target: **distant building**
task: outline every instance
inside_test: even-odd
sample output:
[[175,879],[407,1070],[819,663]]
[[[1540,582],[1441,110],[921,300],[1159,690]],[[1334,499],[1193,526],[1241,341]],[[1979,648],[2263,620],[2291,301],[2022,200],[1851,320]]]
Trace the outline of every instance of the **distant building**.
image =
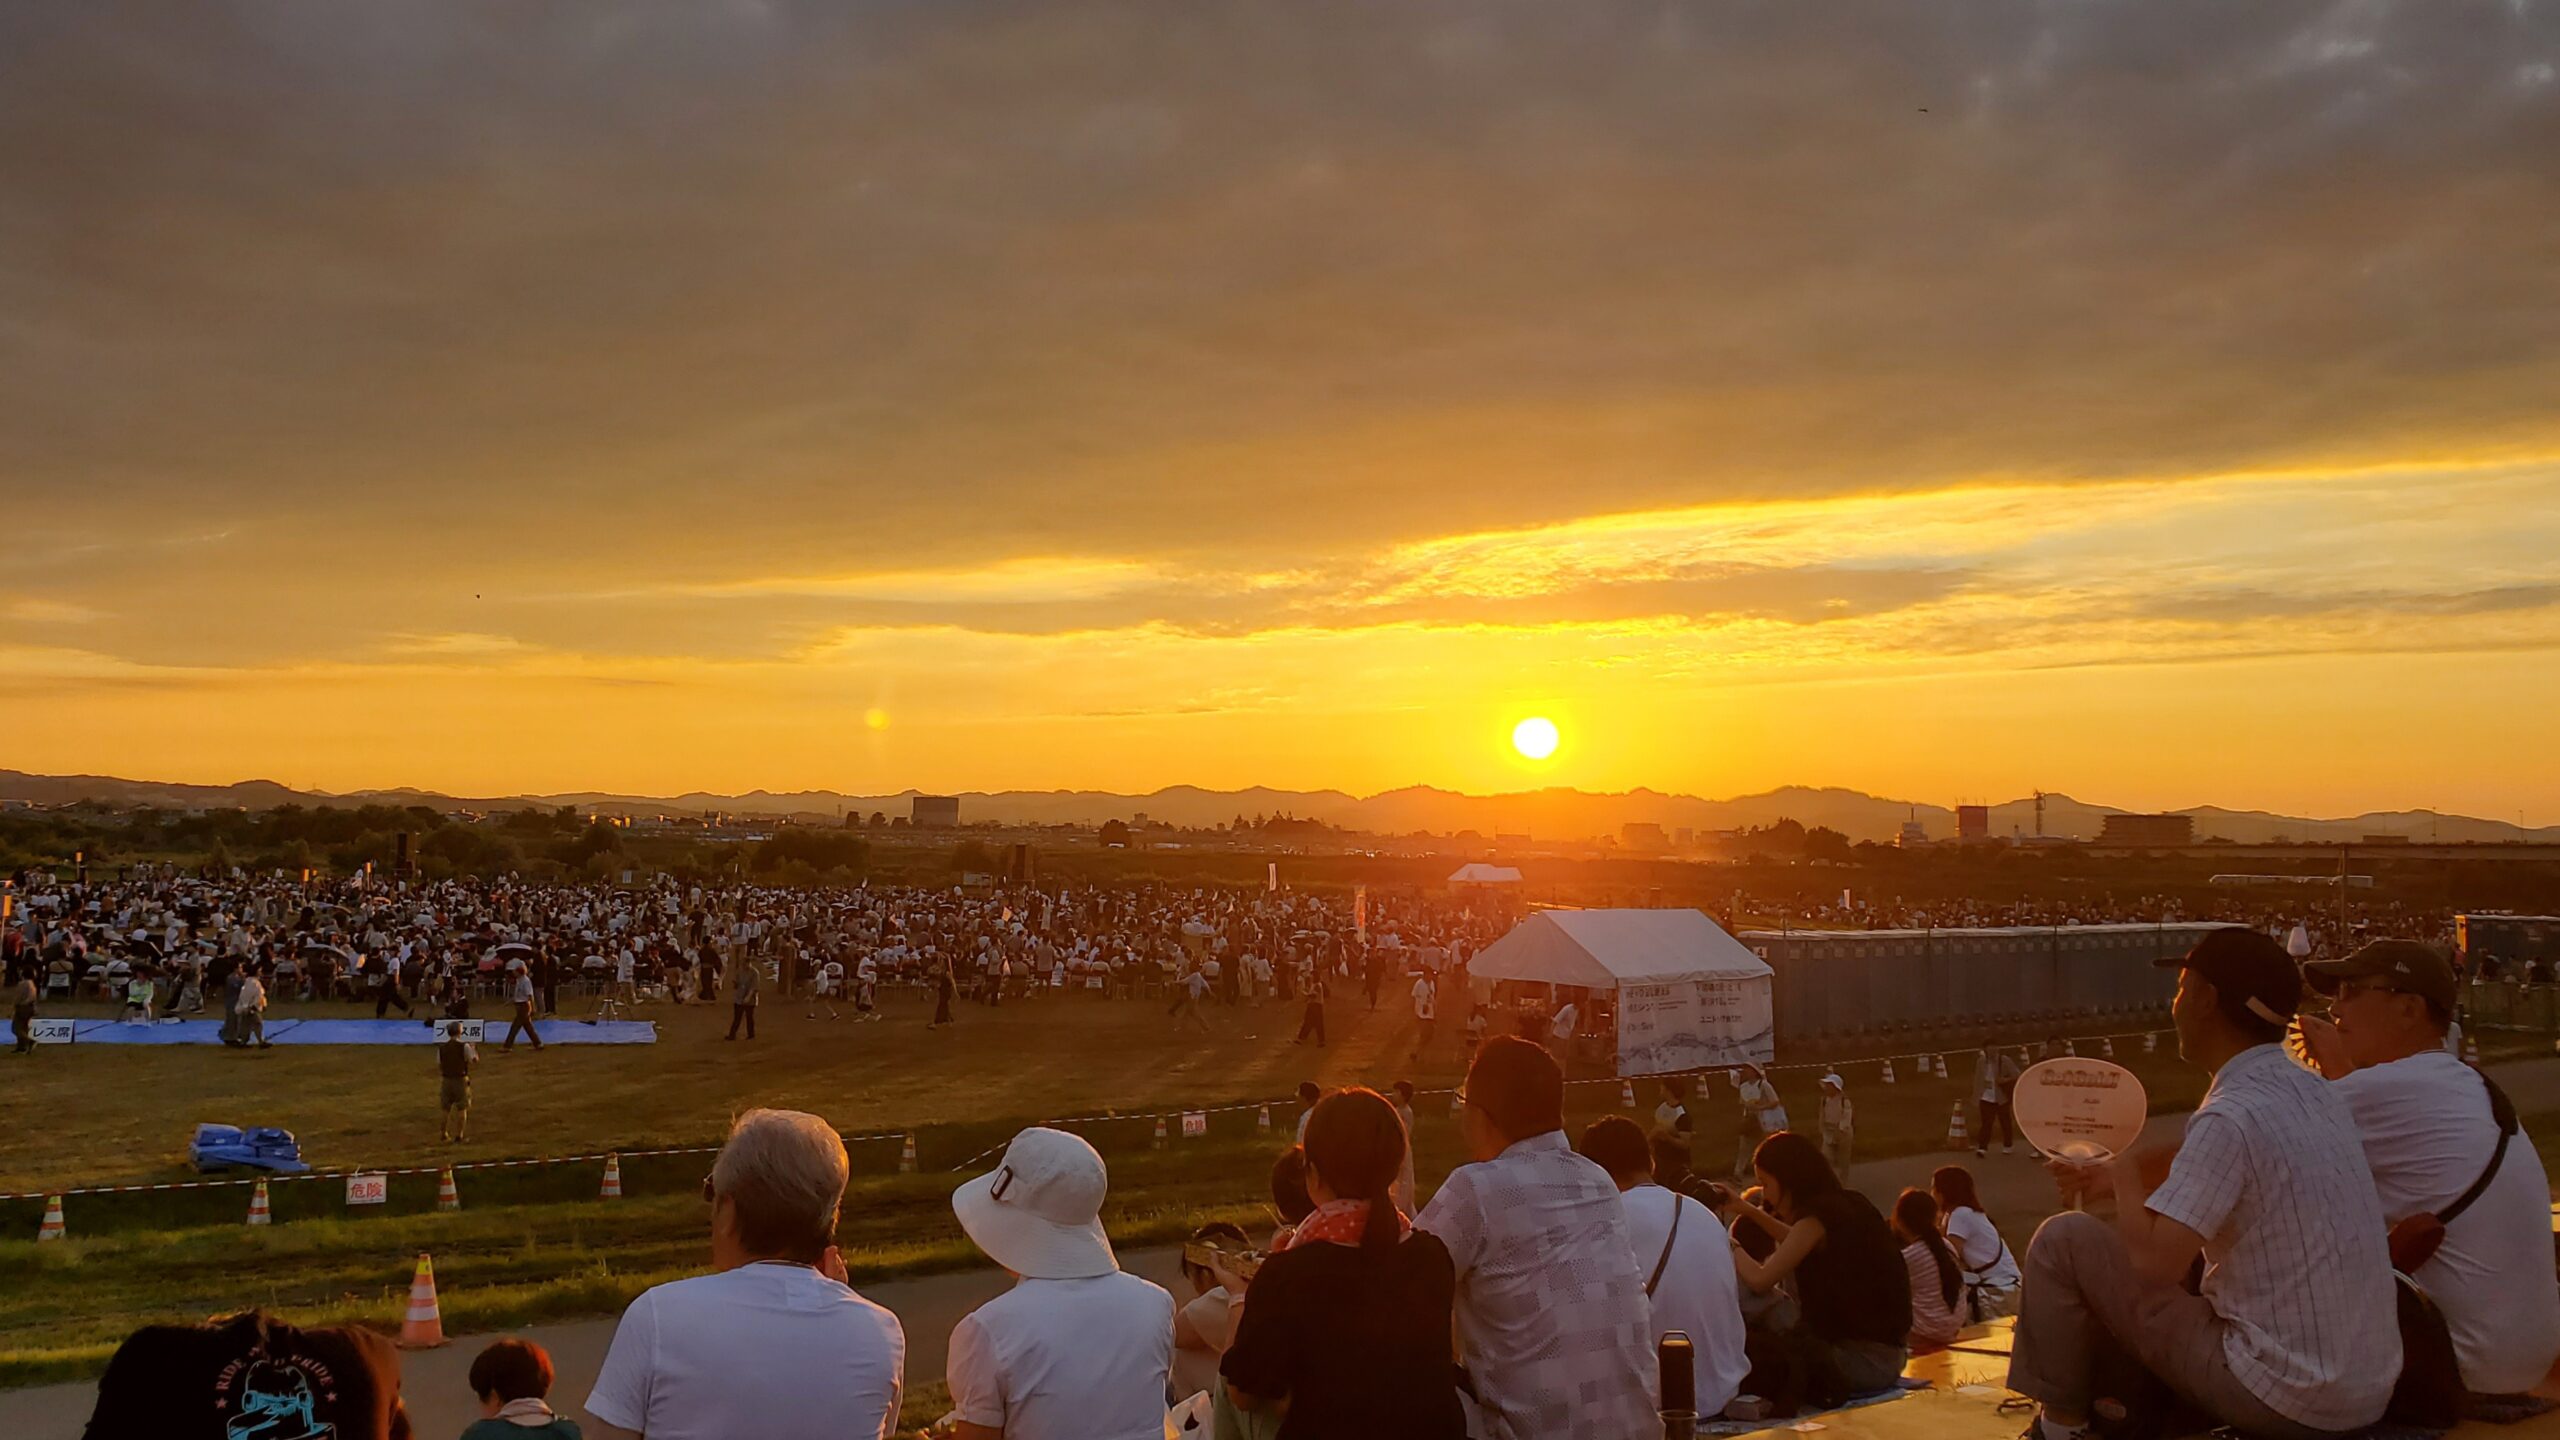
[[1621,847],[1632,850],[1661,851],[1669,848],[1669,839],[1662,825],[1652,822],[1632,822],[1622,825],[1620,836]]
[[2158,814],[2109,814],[2103,817],[2098,844],[2147,848],[2183,847],[2194,843],[2194,821],[2191,815],[2162,813]]
[[1987,842],[1990,837],[1990,818],[1989,807],[1982,805],[1959,805],[1956,809],[1957,837],[1960,843],[1970,844]]
[[1529,833],[1497,833],[1495,837],[1495,844],[1500,847],[1510,847],[1525,846],[1532,842]]
[[1928,839],[1924,825],[1914,816],[1901,823],[1896,840],[1897,846],[1903,848],[1912,848],[1927,845]]
[[1695,841],[1695,828],[1688,826],[1682,826],[1676,828],[1673,834],[1674,843],[1679,847],[1685,849],[1691,847]]
[[955,828],[960,824],[958,796],[935,796],[918,794],[913,798],[910,823],[915,828]]

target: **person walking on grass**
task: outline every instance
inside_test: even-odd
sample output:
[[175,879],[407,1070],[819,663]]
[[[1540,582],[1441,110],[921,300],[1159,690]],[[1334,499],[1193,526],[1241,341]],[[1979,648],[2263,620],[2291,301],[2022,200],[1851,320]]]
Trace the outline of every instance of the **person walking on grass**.
[[533,1009],[535,1001],[535,990],[529,969],[521,959],[510,963],[511,974],[510,996],[515,1009],[501,1052],[511,1052],[519,1031],[530,1038],[534,1050],[539,1053],[544,1043],[535,1027]]
[[471,1076],[477,1062],[476,1047],[462,1039],[461,1025],[448,1023],[438,1050],[441,1113],[440,1142],[459,1143],[466,1141],[471,1097]]
[[13,1054],[32,1054],[35,1046],[33,1026],[38,1016],[38,991],[32,972],[22,972],[13,987],[12,1002],[12,1025],[15,1042]]
[[756,1036],[756,1015],[760,1004],[761,966],[752,960],[746,960],[736,965],[732,988],[733,1016],[725,1040],[737,1039],[740,1025],[744,1024],[747,1040],[752,1041]]
[[259,1049],[272,1048],[271,1042],[266,1039],[263,1028],[263,1014],[266,1003],[266,989],[260,976],[255,970],[246,970],[236,1000],[237,1030],[240,1045],[246,1046],[252,1043]]
[[1311,967],[1306,987],[1306,1001],[1300,1029],[1291,1044],[1296,1045],[1305,1043],[1311,1036],[1319,1048],[1327,1048],[1325,1002],[1329,986],[1322,967]]
[[934,1016],[928,1024],[927,1029],[937,1029],[952,1025],[954,1021],[953,1008],[957,990],[956,980],[947,961],[935,974],[933,981],[936,1005]]

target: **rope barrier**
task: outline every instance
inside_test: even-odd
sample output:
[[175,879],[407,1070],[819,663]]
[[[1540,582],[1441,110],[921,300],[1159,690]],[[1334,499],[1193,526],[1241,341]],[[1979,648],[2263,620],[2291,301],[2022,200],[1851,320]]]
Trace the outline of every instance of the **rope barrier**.
[[[146,1183],[0,1193],[0,1202],[45,1200],[49,1198],[251,1187],[262,1177],[272,1184],[345,1179],[354,1174],[399,1176],[601,1162],[614,1153],[626,1159],[717,1154],[719,1144],[380,1168],[359,1168],[233,1179]],[[1878,1065],[1982,1048],[1975,1044],[1835,1060],[1757,1065],[1766,1074],[1831,1071],[1843,1065]],[[1149,1110],[1068,1117],[1033,1122],[1048,1128],[1147,1120],[1160,1112]],[[1295,1094],[1277,1099],[1260,1099],[1203,1107],[1190,1107],[1174,1113],[1219,1114],[1297,1103]],[[2137,1041],[2152,1029],[2054,1037],[2043,1044],[2121,1039]],[[839,1136],[847,1145],[904,1138],[909,1130],[888,1130]],[[1638,1078],[1654,1080],[1714,1073],[1742,1068],[1738,1062]],[[1010,1144],[1010,1137],[951,1167],[951,1174],[969,1169]],[[1618,1086],[1625,1078],[1610,1076],[1568,1080],[1567,1086]],[[1453,1096],[1456,1086],[1416,1090],[1416,1098]],[[1997,1049],[2026,1048],[2003,1043]]]

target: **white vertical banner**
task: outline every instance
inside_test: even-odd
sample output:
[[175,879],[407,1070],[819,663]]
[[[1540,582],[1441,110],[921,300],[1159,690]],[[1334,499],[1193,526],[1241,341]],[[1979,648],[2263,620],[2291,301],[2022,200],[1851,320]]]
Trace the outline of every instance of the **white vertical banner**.
[[1267,890],[1276,893],[1279,888],[1276,861],[1268,863],[1267,876]]

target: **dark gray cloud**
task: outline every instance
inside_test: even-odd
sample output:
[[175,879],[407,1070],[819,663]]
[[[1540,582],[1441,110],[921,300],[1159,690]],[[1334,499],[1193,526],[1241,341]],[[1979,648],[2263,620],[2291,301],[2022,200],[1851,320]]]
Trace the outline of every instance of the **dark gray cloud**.
[[[288,628],[319,650],[426,609],[451,627],[469,595],[1049,553],[1157,554],[1212,568],[1626,507],[1925,485],[1977,474],[2086,476],[2553,447],[2560,376],[2559,6],[2491,3],[1793,4],[689,4],[20,5],[0,19],[0,489],[75,546],[107,544],[60,588],[154,597],[171,581],[226,603],[162,621],[203,654]],[[122,540],[225,533],[228,543],[171,555]]]

